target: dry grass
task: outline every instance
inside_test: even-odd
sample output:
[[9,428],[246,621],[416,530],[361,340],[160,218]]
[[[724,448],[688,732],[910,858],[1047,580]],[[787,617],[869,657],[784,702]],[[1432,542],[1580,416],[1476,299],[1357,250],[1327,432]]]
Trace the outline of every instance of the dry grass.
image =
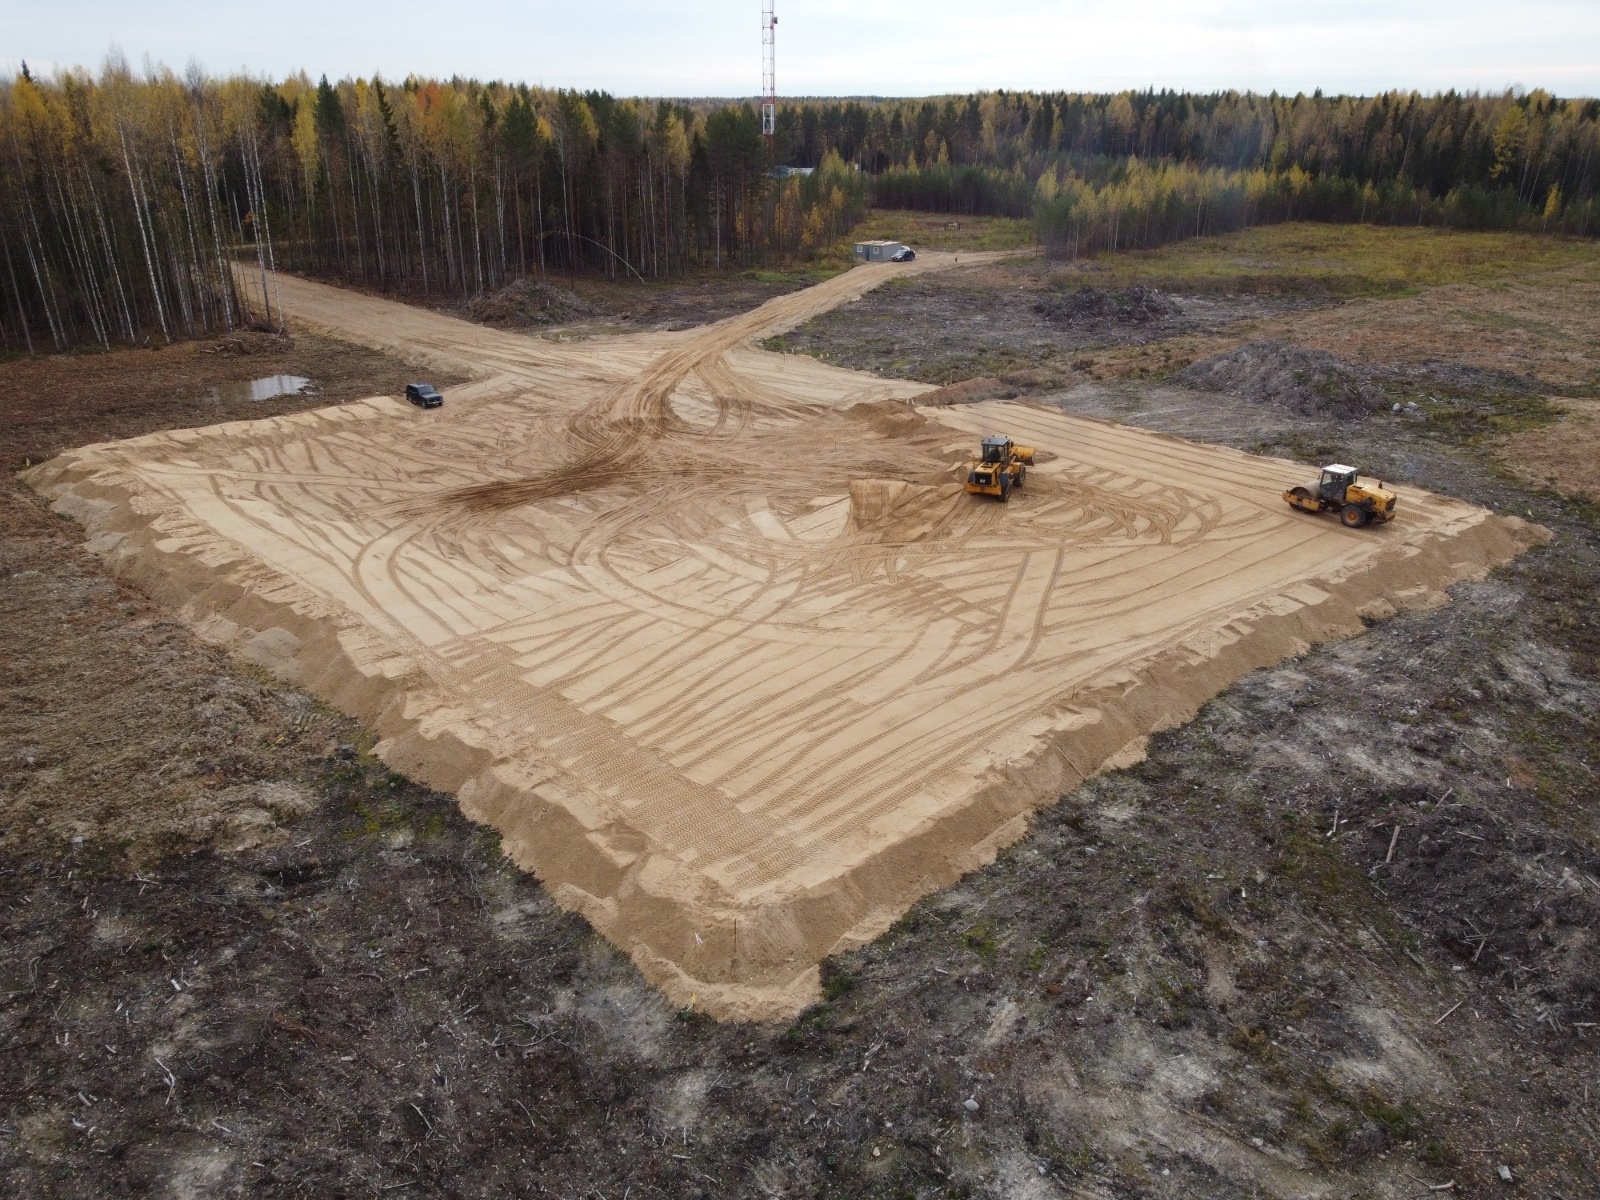
[[842,270],[850,266],[853,242],[874,239],[900,240],[918,250],[934,250],[958,252],[999,251],[1030,251],[1034,245],[1033,223],[1026,219],[948,214],[888,209],[872,209],[863,222],[829,249],[823,261]]
[[[1393,296],[1448,284],[1492,284],[1537,271],[1586,266],[1593,277],[1600,277],[1600,258],[1594,242],[1521,233],[1469,232],[1413,227],[1292,223],[1255,228],[1224,236],[1194,239],[1151,250],[1104,255],[1083,262],[1096,272],[1095,283],[1106,287],[1138,283],[1178,292],[1254,291],[1363,296]],[[1062,285],[1075,287],[1084,282],[1079,271],[1068,269],[1057,278]]]

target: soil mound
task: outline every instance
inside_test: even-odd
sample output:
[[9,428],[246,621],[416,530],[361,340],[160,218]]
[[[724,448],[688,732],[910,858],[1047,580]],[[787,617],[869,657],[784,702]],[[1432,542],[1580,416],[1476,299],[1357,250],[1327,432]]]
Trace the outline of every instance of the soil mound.
[[1035,304],[1035,311],[1052,324],[1060,326],[1076,326],[1109,324],[1142,325],[1180,313],[1179,308],[1170,298],[1156,289],[1135,285],[1123,291],[1109,291],[1091,286],[1082,287],[1069,294],[1050,297]]
[[928,427],[928,419],[918,411],[915,402],[874,400],[853,405],[845,412],[850,418],[863,424],[873,432],[887,438],[899,439],[908,437],[921,431]]
[[486,324],[503,327],[549,326],[595,315],[597,310],[572,292],[540,281],[523,278],[495,292],[478,295],[466,304],[465,310],[470,319]]
[[1360,417],[1385,405],[1384,393],[1354,366],[1327,352],[1269,341],[1246,343],[1223,354],[1193,364],[1178,374],[1177,381],[1192,387],[1272,402],[1304,416]]
[[998,377],[980,376],[956,381],[921,394],[912,402],[918,407],[936,407],[952,405],[970,404],[992,399],[1010,399],[1058,387],[1061,382],[1060,376],[1051,370],[1025,369],[1005,372]]
[[905,544],[926,540],[941,526],[950,506],[950,489],[893,479],[860,479],[850,481],[850,528],[855,532],[869,535],[884,543]]
[[1008,398],[1015,397],[1015,388],[1009,388],[1000,379],[986,376],[967,379],[941,387],[917,397],[915,403],[919,406],[942,406],[971,403],[998,397]]

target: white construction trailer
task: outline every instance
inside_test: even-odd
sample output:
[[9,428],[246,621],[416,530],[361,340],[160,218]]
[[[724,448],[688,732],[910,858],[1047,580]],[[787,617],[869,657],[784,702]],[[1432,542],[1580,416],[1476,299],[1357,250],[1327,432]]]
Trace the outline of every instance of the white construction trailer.
[[871,240],[854,243],[854,256],[857,261],[868,262],[892,261],[895,255],[908,248],[902,243],[897,241],[881,240]]

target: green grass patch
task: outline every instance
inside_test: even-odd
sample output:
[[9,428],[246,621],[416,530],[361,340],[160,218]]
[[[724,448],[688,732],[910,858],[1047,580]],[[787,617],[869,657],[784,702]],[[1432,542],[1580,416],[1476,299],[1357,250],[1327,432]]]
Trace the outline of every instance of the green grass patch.
[[1282,437],[1254,442],[1247,449],[1250,454],[1287,458],[1314,466],[1342,460],[1348,455],[1340,443],[1311,439],[1297,432]]
[[1033,222],[1027,219],[941,214],[905,210],[873,209],[857,226],[822,253],[813,265],[813,269],[842,270],[854,265],[852,246],[855,242],[878,239],[902,241],[918,250],[961,252],[998,251],[1026,251],[1034,246]]
[[1375,1124],[1393,1141],[1399,1141],[1410,1135],[1422,1114],[1420,1108],[1412,1101],[1391,1102],[1375,1089],[1368,1087],[1355,1100],[1357,1111]]
[[1189,883],[1180,883],[1173,888],[1172,902],[1174,907],[1192,922],[1215,936],[1232,936],[1232,928],[1226,917],[1216,909],[1199,888]]
[[1034,942],[1022,960],[1021,965],[1022,970],[1029,973],[1037,973],[1043,969],[1048,959],[1050,947],[1048,939],[1040,938]]
[[835,967],[827,972],[823,982],[824,1003],[832,1003],[856,989],[857,980],[855,976],[844,970]]
[[1442,1170],[1458,1166],[1461,1161],[1460,1153],[1451,1142],[1434,1139],[1428,1141],[1422,1148],[1419,1154],[1420,1161],[1431,1167]]
[[1124,287],[1135,283],[1186,293],[1227,292],[1355,296],[1404,294],[1447,284],[1493,284],[1536,271],[1586,265],[1600,273],[1600,249],[1592,242],[1513,232],[1467,232],[1432,228],[1292,223],[1259,227],[1223,236],[1193,239],[1152,250],[1106,254],[1092,260],[1093,271],[1059,270],[1053,284],[1074,289],[1088,283],[1104,287]]
[[1478,445],[1501,436],[1533,430],[1552,424],[1561,418],[1564,411],[1547,397],[1536,395],[1491,395],[1486,397],[1448,400],[1426,395],[1417,401],[1425,413],[1424,430],[1444,439],[1466,445]]
[[787,268],[781,267],[766,267],[748,269],[738,272],[737,279],[768,284],[785,284],[800,281],[819,283],[833,277],[839,271],[814,264],[805,264]]
[[986,923],[981,923],[973,926],[966,931],[962,938],[963,944],[987,964],[992,966],[998,954],[1000,943],[992,926]]

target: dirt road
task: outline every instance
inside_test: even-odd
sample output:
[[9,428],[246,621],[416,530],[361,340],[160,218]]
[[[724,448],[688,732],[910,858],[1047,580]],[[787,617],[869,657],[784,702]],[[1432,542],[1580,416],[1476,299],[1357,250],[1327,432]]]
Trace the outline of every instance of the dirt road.
[[[627,953],[672,998],[729,1017],[792,1014],[816,996],[819,959],[880,932],[913,901],[979,865],[1022,833],[1030,813],[1109,761],[1128,761],[1150,731],[1175,725],[1244,673],[1360,627],[1362,617],[1443,602],[1439,589],[1511,556],[1538,536],[1521,522],[1408,488],[1398,523],[1361,532],[1290,512],[1277,497],[1304,469],[1020,403],[918,410],[908,403],[927,387],[760,351],[752,345],[900,275],[944,266],[933,254],[907,266],[867,266],[702,329],[570,342],[525,338],[286,278],[280,301],[295,321],[472,377],[433,413],[385,397],[307,413],[84,448],[34,470],[30,481],[92,530],[91,546],[212,639],[339,705],[379,732],[388,763],[458,797],[465,812],[500,831],[506,851]],[[1040,448],[1040,464],[1008,506],[965,495],[959,482],[976,437],[997,427]]]

